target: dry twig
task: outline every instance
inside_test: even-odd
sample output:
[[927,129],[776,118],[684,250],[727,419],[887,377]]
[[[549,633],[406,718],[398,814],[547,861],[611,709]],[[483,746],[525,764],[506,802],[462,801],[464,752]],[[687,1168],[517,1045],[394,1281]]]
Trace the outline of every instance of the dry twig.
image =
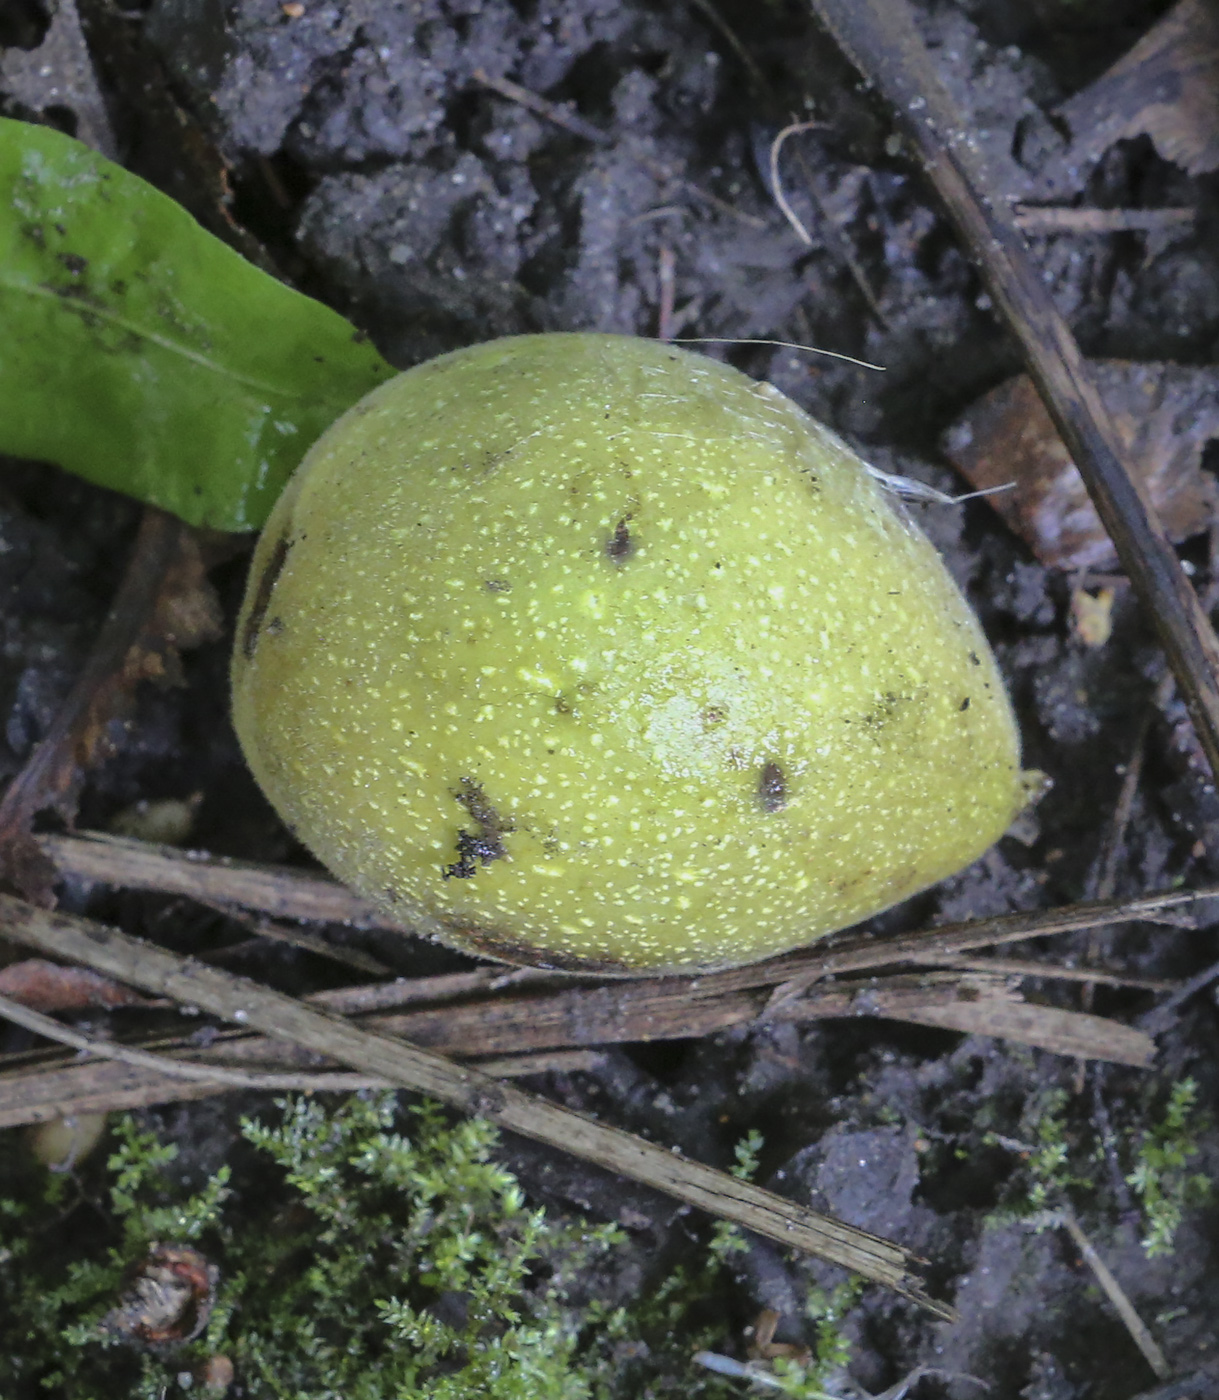
[[657,339],[661,341],[669,341],[673,339],[676,280],[676,257],[672,247],[666,244],[659,249],[658,258],[658,306]]
[[1055,306],[1007,204],[985,188],[968,125],[940,81],[906,0],[812,0],[813,8],[866,80],[871,82],[905,126],[927,174],[979,268],[998,311],[1022,347],[1026,364],[1083,478],[1122,563],[1154,621],[1213,773],[1219,777],[1219,641],[1126,456],[1069,328]]
[[[1003,976],[941,972],[826,984],[769,1012],[764,989],[705,995],[674,979],[600,987],[556,987],[516,996],[485,997],[454,1004],[443,999],[454,992],[440,987],[431,1003],[411,1009],[367,1013],[363,988],[340,989],[306,998],[308,1004],[362,1017],[365,1028],[465,1059],[492,1054],[560,1056],[573,1053],[569,1047],[684,1038],[777,1019],[794,1024],[833,1018],[875,1016],[969,1033],[1006,1037],[1050,1051],[1146,1067],[1155,1049],[1149,1033],[1103,1018],[1020,1001]],[[126,1109],[222,1091],[222,1083],[187,1093],[182,1082],[152,1066],[122,1072],[26,1054],[7,1059],[13,1070],[0,1076],[0,1128],[72,1113]],[[166,1058],[188,1055],[193,1063],[237,1065],[262,1072],[300,1072],[326,1067],[325,1058],[246,1033],[224,1032],[202,1047],[195,1037],[153,1038],[138,1047]],[[442,976],[405,985],[410,999],[422,999],[429,984],[457,981]],[[544,1067],[579,1068],[577,1062],[558,1062]],[[545,1061],[533,1059],[539,1073]]]
[[926,1296],[909,1251],[618,1129],[594,1121],[428,1051],[369,1032],[341,1018],[254,983],[186,959],[92,921],[45,911],[8,896],[0,896],[0,921],[7,936],[45,952],[85,964],[95,970],[337,1060],[554,1147],[645,1184],[791,1248],[807,1251],[890,1287],[942,1316],[952,1317],[952,1310]]
[[[385,928],[409,934],[406,927],[387,922],[373,906],[327,876],[193,852],[97,833],[85,833],[74,836],[46,835],[38,838],[39,847],[54,863],[60,874],[114,886],[181,895],[212,904],[238,905],[281,919],[352,924],[361,928]],[[700,986],[714,985],[725,989],[769,985],[799,976],[812,980],[831,975],[897,964],[915,955],[953,955],[1028,938],[1132,921],[1177,921],[1168,914],[1219,897],[1219,886],[1190,890],[1164,891],[1129,899],[1088,901],[1051,910],[1027,911],[947,925],[883,940],[854,936],[829,939],[806,950],[697,980]],[[503,970],[490,969],[467,975],[492,980],[509,974]]]
[[966,971],[999,973],[1025,978],[1080,982],[1119,987],[1130,987],[1159,992],[1175,992],[1180,984],[1168,979],[1146,977],[1117,971],[1107,971],[1092,967],[1071,967],[1059,964],[1042,963],[1029,959],[982,957],[978,958],[917,956],[910,960],[923,965],[946,966]]
[[489,74],[481,67],[471,73],[475,81],[572,133],[595,144],[604,146],[612,144],[612,137],[565,106],[554,103],[506,78]]
[[1071,1211],[1065,1210],[1059,1214],[1059,1222],[1068,1233],[1096,1278],[1100,1286],[1119,1315],[1128,1332],[1158,1379],[1167,1381],[1173,1370],[1122,1288],[1081,1228]]
[[221,1066],[196,1064],[179,1058],[171,1058],[81,1033],[47,1016],[0,995],[0,1017],[44,1037],[89,1054],[174,1078],[228,1088],[317,1091],[390,1087],[388,1081],[358,1074],[265,1074],[229,1069]]
[[[101,1060],[146,1071],[139,1081],[146,1087],[163,1078],[189,1082],[205,1093],[231,1088],[314,1092],[335,1091],[350,1092],[364,1089],[393,1087],[388,1080],[367,1074],[322,1072],[300,1073],[236,1070],[217,1064],[183,1059],[180,1054],[165,1055],[80,1032],[20,1003],[0,996],[0,1018]],[[568,1072],[595,1068],[603,1056],[591,1051],[560,1051],[556,1052],[497,1057],[478,1063],[482,1072],[497,1078],[516,1077],[555,1071]],[[54,1112],[22,1120],[29,1122],[47,1121],[51,1117],[67,1117],[79,1112],[114,1111],[114,1105],[78,1110],[61,1100],[53,1104]],[[128,1108],[165,1100],[154,1098],[119,1105]]]
[[[316,934],[306,932],[293,925],[268,918],[251,915],[239,906],[206,901],[217,912],[248,929],[255,940],[260,938],[287,944],[377,977],[392,977],[393,969],[375,957],[361,950],[330,942]],[[217,950],[217,955],[232,951],[231,945]],[[249,946],[244,942],[239,947]]]
[[87,833],[76,836],[45,835],[37,838],[39,848],[52,862],[61,875],[132,889],[145,889],[192,898],[206,904],[242,906],[274,918],[348,924],[358,927],[392,927],[375,908],[327,876],[193,852],[100,833]]

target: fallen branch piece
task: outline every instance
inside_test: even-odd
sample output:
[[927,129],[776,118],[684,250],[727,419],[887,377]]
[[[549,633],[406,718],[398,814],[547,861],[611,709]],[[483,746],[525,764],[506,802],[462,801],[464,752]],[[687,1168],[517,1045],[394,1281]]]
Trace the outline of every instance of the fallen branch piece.
[[700,979],[698,986],[722,991],[777,984],[775,999],[794,997],[824,978],[879,967],[946,959],[984,947],[997,946],[1030,938],[1131,921],[1176,921],[1171,911],[1219,897],[1219,888],[1207,887],[1193,891],[1169,891],[1129,899],[1088,901],[1048,911],[1019,912],[934,927],[886,939],[853,936],[757,964]]
[[9,997],[26,1007],[45,1012],[93,1007],[112,1007],[147,1004],[146,998],[130,989],[82,968],[62,966],[44,959],[31,958],[14,963],[0,970],[0,995]]
[[150,507],[145,509],[122,583],[89,657],[47,732],[0,799],[0,875],[39,903],[52,904],[53,868],[30,834],[37,813],[50,809],[71,820],[76,813],[76,797],[85,769],[107,749],[110,722],[125,713],[136,681],[144,671],[141,653],[148,647],[157,607],[181,542],[183,527],[171,517]]
[[987,956],[977,958],[955,957],[916,956],[910,960],[920,964],[949,966],[961,970],[1006,974],[1026,978],[1090,983],[1172,993],[1181,987],[1181,983],[1169,979],[1146,977],[1137,974],[1091,967],[1071,967],[1040,962],[1025,958],[998,958]]
[[19,1003],[0,996],[0,1017],[45,1037],[87,1053],[171,1077],[230,1088],[300,1090],[348,1090],[389,1087],[387,1081],[356,1074],[317,1074],[305,1075],[261,1074],[193,1063],[180,1059],[167,1057],[81,1033]]
[[[872,1016],[1015,1040],[1060,1054],[1147,1067],[1156,1048],[1149,1034],[1098,1016],[1020,1002],[1003,976],[940,973],[821,985],[771,1011],[764,990],[701,997],[671,983],[627,984],[598,988],[554,988],[524,996],[498,996],[446,1005],[439,987],[436,1005],[369,1016],[361,1022],[367,1029],[465,1059],[495,1053],[512,1057],[477,1066],[497,1076],[589,1067],[590,1047],[642,1040],[683,1039],[733,1027],[778,1020],[799,1023],[822,1019]],[[0,1128],[76,1113],[114,1111],[224,1092],[224,1079],[201,1077],[199,1090],[159,1063],[113,1072],[88,1062],[67,1064],[26,1056],[22,1067],[0,1076]],[[264,1037],[225,1031],[201,1048],[192,1037],[160,1038],[138,1046],[166,1062],[187,1055],[193,1065],[230,1065],[248,1072],[287,1074],[333,1067],[333,1062]],[[351,1014],[364,1010],[363,988],[346,988],[307,997],[309,1004]],[[455,978],[430,978],[405,986],[418,994],[425,984],[453,982]]]
[[41,951],[83,963],[94,970],[328,1056],[399,1085],[633,1179],[786,1246],[814,1254],[889,1287],[945,1318],[953,1317],[951,1308],[929,1299],[915,1271],[915,1259],[907,1250],[616,1128],[604,1125],[435,1054],[364,1030],[347,1021],[252,982],[185,959],[94,921],[38,909],[10,896],[0,895],[0,926],[4,935]]
[[133,889],[144,889],[188,897],[210,904],[237,905],[277,918],[350,924],[356,927],[391,927],[372,906],[329,877],[174,848],[101,833],[88,833],[76,836],[44,835],[36,838],[41,851],[52,861],[61,875]]
[[1014,212],[1017,223],[1024,233],[1031,236],[1043,236],[1053,234],[1097,235],[1128,231],[1157,232],[1172,230],[1189,231],[1196,219],[1196,210],[1186,207],[1143,209],[1136,208],[1118,209],[1022,204],[1016,206]]

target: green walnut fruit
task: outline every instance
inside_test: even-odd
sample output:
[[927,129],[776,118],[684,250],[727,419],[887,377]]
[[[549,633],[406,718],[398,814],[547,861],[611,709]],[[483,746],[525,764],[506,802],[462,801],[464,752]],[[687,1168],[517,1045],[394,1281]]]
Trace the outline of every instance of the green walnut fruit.
[[962,868],[1002,834],[1025,800],[1014,720],[984,634],[932,548],[841,441],[775,390],[711,360],[657,342],[593,333],[508,338],[439,357],[378,388],[333,425],[307,455],[273,513],[255,555],[233,669],[235,724],[252,769],[278,811],[335,874],[394,919],[474,953],[538,966],[616,973],[683,971],[739,964],[803,944],[874,913]]

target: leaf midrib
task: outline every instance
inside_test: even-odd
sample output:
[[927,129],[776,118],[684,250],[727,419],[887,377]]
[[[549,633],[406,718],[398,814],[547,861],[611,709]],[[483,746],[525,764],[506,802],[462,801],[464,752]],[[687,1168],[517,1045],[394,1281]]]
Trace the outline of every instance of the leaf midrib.
[[[190,361],[204,369],[259,393],[291,402],[303,402],[311,398],[326,398],[325,394],[307,393],[303,390],[289,391],[226,367],[199,351],[177,342],[114,312],[105,306],[81,301],[78,312],[95,316],[111,325],[129,332],[169,353]],[[68,316],[76,313],[68,298],[53,288],[24,281],[16,281],[0,273],[0,288],[30,296],[54,301]]]

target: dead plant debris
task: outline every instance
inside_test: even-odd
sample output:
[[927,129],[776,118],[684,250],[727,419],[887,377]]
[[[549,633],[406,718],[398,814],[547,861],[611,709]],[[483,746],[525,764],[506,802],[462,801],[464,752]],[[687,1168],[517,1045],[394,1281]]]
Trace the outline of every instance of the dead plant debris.
[[[1003,382],[972,405],[945,436],[945,454],[977,490],[983,490],[1014,481],[1014,489],[986,497],[989,504],[1047,566],[1072,571],[1110,569],[1117,563],[1117,554],[1090,499],[1082,479],[1029,376],[1019,375]],[[1213,477],[1200,466],[1208,443],[1219,435],[1219,374],[1211,367],[1105,360],[1089,362],[1089,369],[1169,538],[1177,543],[1208,529],[1219,499]]]
[[1082,166],[1096,161],[1118,141],[1142,135],[1150,136],[1160,154],[1195,175],[1219,169],[1219,12],[1206,0],[1180,0],[1127,54],[1100,77],[1057,109],[1073,137],[1068,157]]

